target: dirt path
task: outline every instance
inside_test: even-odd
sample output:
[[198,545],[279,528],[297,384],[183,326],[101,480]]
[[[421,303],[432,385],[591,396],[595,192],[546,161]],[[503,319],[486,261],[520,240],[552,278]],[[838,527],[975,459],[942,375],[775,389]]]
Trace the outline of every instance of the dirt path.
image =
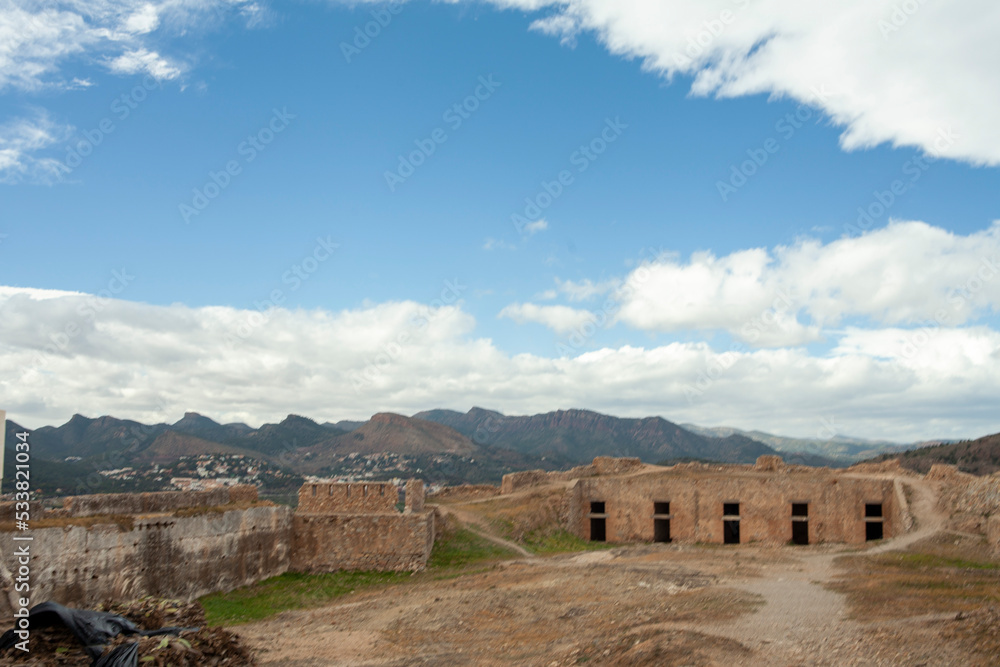
[[942,529],[945,520],[937,510],[935,485],[916,479],[910,483],[916,530],[867,550],[855,551],[842,546],[776,547],[747,546],[736,551],[679,545],[638,545],[552,557],[534,557],[522,547],[491,534],[489,522],[472,510],[441,505],[440,510],[455,517],[475,532],[524,556],[479,573],[438,581],[430,578],[382,590],[364,591],[321,609],[286,612],[268,620],[236,628],[260,652],[261,667],[435,665],[614,665],[731,665],[826,666],[965,665],[969,662],[920,626],[943,620],[942,615],[865,624],[849,618],[845,597],[825,587],[840,574],[834,559],[851,553],[866,554],[902,549]]
[[535,558],[534,554],[516,543],[497,536],[491,532],[487,523],[480,515],[462,509],[444,505],[428,505],[431,507],[435,507],[445,516],[451,515],[460,521],[468,529],[487,540],[516,552],[525,558]]
[[946,517],[937,510],[937,492],[931,483],[915,480],[910,485],[913,491],[911,511],[917,526],[916,530],[860,552],[844,553],[842,549],[827,553],[815,553],[802,556],[792,565],[767,565],[759,578],[733,583],[738,589],[759,596],[763,603],[757,612],[723,624],[700,626],[701,630],[737,641],[753,650],[755,656],[744,664],[758,665],[795,664],[838,665],[896,664],[897,655],[883,662],[874,656],[885,648],[871,645],[871,629],[848,618],[845,597],[824,587],[839,573],[833,561],[842,555],[864,555],[904,549],[916,542],[931,536],[943,528]]

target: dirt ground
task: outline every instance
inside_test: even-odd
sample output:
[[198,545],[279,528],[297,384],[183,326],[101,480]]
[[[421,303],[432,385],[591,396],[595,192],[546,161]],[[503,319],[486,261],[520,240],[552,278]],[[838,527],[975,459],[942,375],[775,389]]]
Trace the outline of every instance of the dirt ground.
[[353,594],[325,608],[286,612],[264,621],[232,628],[258,651],[259,664],[289,667],[340,665],[576,665],[997,665],[1000,657],[970,653],[958,639],[956,613],[935,613],[913,617],[858,620],[849,608],[846,596],[826,586],[843,573],[842,555],[903,549],[942,530],[943,518],[935,511],[935,489],[930,485],[915,485],[913,508],[919,530],[865,551],[838,546],[797,547],[644,545],[547,557],[526,556],[485,567],[484,571]]

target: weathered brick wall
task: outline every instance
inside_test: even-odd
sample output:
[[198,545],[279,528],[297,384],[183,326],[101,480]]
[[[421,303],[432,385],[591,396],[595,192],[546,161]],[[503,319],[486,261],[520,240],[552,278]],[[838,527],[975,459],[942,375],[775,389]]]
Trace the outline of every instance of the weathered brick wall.
[[986,535],[988,516],[1000,514],[1000,473],[979,477],[960,472],[952,466],[936,464],[927,475],[926,479],[939,481],[941,489],[939,508],[950,515],[947,527],[964,532],[973,532]]
[[510,473],[503,476],[500,491],[502,495],[510,494],[522,488],[601,475],[618,475],[630,473],[641,469],[645,466],[639,458],[599,456],[594,458],[592,463],[575,467],[567,471],[553,471],[535,470]]
[[623,478],[608,477],[578,480],[571,491],[570,530],[585,540],[590,538],[590,501],[605,502],[607,540],[613,542],[652,541],[654,537],[653,502],[670,502],[672,540],[683,542],[723,543],[723,503],[739,502],[740,542],[784,543],[791,540],[791,503],[808,503],[809,543],[826,542],[861,543],[865,541],[864,503],[882,503],[884,537],[894,536],[904,520],[892,479],[880,479],[818,471],[798,473],[758,473],[746,468],[741,471],[732,470],[698,473],[664,470]]
[[638,458],[626,457],[612,457],[600,456],[593,459],[592,465],[596,474],[603,475],[623,474],[641,469],[643,465],[642,461]]
[[250,503],[257,502],[259,498],[258,489],[255,485],[245,484],[227,487],[229,494],[229,503]]
[[73,517],[116,514],[136,514],[166,512],[192,507],[224,505],[230,503],[230,489],[224,487],[205,491],[178,491],[135,493],[101,494],[78,496],[70,496],[63,499],[63,516]]
[[398,501],[398,490],[394,484],[386,482],[371,482],[367,483],[306,483],[299,490],[298,512],[305,513],[325,514],[330,513],[370,513],[393,512]]
[[341,570],[371,570],[416,571],[424,568],[433,547],[435,532],[434,512],[399,514],[337,514],[329,515],[296,513],[293,519],[293,541],[291,570],[304,572],[331,572]]
[[[16,518],[16,507],[17,503],[14,501],[4,501],[0,503],[0,521],[14,521]],[[28,510],[29,516],[32,521],[36,521],[40,519],[44,516],[44,511],[43,504],[39,501],[30,501]]]
[[502,478],[501,489],[501,495],[507,495],[521,488],[538,485],[547,482],[550,474],[543,470],[531,470],[505,474]]
[[417,479],[411,479],[407,481],[405,489],[405,510],[409,512],[420,512],[424,511],[425,497],[425,488],[423,480]]
[[[124,530],[117,525],[75,526],[36,528],[31,531],[31,599],[33,603],[51,599],[66,605],[89,607],[108,599],[123,600],[149,595],[189,600],[215,591],[225,591],[283,573],[289,567],[291,536],[291,511],[288,507],[258,506],[181,518],[170,516],[136,518],[132,528]],[[0,544],[8,566],[15,571],[12,560],[15,547],[25,543],[12,541],[13,533],[0,533]],[[0,594],[0,614],[9,615],[11,610],[2,608],[4,596]]]

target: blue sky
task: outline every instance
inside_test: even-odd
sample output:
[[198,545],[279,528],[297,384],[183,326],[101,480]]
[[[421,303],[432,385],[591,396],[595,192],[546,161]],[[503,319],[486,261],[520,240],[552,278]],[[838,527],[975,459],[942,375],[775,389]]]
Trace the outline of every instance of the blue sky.
[[[320,419],[361,418],[378,411],[483,406],[518,414],[573,407],[814,437],[833,419],[839,433],[897,440],[975,436],[997,431],[1000,281],[988,274],[1000,245],[996,199],[1000,141],[989,110],[997,108],[997,74],[966,54],[996,52],[990,32],[967,24],[997,25],[1000,15],[993,5],[969,1],[895,15],[893,2],[857,3],[839,9],[763,8],[745,0],[607,3],[600,0],[375,4],[52,0],[30,10],[0,5],[0,24],[13,34],[0,65],[0,218],[3,400],[11,418],[30,425],[60,422],[77,412],[173,422],[185,410],[256,424],[294,412]],[[952,24],[965,35],[961,51],[934,27]],[[420,165],[400,172],[400,157]]]

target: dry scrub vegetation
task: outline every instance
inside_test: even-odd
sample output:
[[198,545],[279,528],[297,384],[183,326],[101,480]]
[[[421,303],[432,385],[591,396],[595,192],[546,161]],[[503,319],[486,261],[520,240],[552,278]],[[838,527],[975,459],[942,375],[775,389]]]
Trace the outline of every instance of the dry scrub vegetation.
[[841,574],[829,587],[847,595],[851,617],[865,623],[911,621],[918,633],[956,643],[969,658],[969,664],[993,665],[1000,655],[1000,564],[982,537],[951,533],[941,533],[914,544],[909,550],[868,556],[859,555],[837,559]]
[[1000,604],[1000,565],[990,553],[989,547],[983,538],[942,533],[911,546],[911,550],[867,556],[862,555],[842,557],[836,561],[842,572],[830,588],[847,595],[852,616],[861,620],[913,617],[933,613],[947,613],[973,610],[990,603]]

